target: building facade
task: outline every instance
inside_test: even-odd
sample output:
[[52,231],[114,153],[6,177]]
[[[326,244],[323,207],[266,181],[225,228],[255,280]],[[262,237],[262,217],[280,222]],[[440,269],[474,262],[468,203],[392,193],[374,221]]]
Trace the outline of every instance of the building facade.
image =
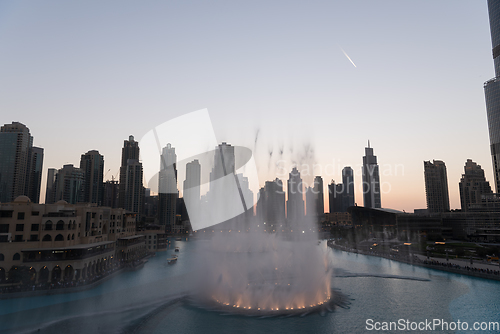
[[17,122],[12,122],[12,124],[5,124],[0,129],[0,203],[4,203],[9,202],[21,195],[32,196],[34,201],[38,203],[41,183],[41,174],[43,159],[43,149],[39,148],[33,148],[33,139],[28,128],[24,124]]
[[297,222],[301,221],[304,217],[305,212],[303,194],[304,194],[303,183],[301,178],[300,173],[295,166],[289,174],[289,178],[287,181],[287,221],[290,223]]
[[489,182],[485,180],[484,171],[479,164],[478,165],[470,159],[468,159],[464,167],[464,173],[460,181],[459,186],[461,205],[461,210],[464,212],[470,211],[471,205],[478,204],[482,204],[484,195],[491,195],[492,191]]
[[84,173],[83,196],[83,202],[90,203],[95,203],[99,205],[103,205],[103,199],[104,191],[103,187],[104,165],[104,157],[96,150],[91,150],[86,153],[81,155],[80,168]]
[[381,199],[380,184],[379,167],[377,163],[377,157],[373,155],[373,148],[370,147],[370,144],[368,140],[368,147],[365,148],[365,155],[363,158],[362,174],[363,182],[363,203],[364,207],[373,208],[381,208]]
[[444,162],[439,160],[433,160],[433,162],[428,161],[424,161],[424,172],[426,195],[427,207],[428,213],[433,213],[446,212],[450,211],[449,197],[448,188],[446,167]]
[[490,142],[490,148],[492,159],[494,179],[496,192],[500,193],[500,0],[488,0],[488,6],[492,47],[492,54],[494,61],[495,77],[484,84],[485,95]]
[[177,160],[177,156],[175,152],[175,149],[170,143],[162,149],[159,177],[159,205],[158,212],[159,224],[164,227],[167,233],[172,232],[176,223],[176,211],[178,195],[177,182],[177,171],[176,166]]
[[[86,204],[70,204],[61,200],[54,204],[40,204],[32,203],[27,196],[20,196],[12,202],[0,205],[0,287],[5,284],[19,283],[18,278],[29,273],[28,283],[33,284],[78,281],[90,281],[119,265],[134,261],[146,254],[146,246],[144,236],[135,234],[135,216],[122,209],[114,209]],[[122,240],[127,240],[124,248]]]
[[139,161],[139,153],[140,155],[139,147],[139,143],[134,140],[134,136],[130,135],[128,140],[124,140],[124,144],[122,150],[122,154],[120,170],[119,183],[119,194],[118,207],[125,208],[126,194],[126,184],[127,170],[128,162],[130,159]]

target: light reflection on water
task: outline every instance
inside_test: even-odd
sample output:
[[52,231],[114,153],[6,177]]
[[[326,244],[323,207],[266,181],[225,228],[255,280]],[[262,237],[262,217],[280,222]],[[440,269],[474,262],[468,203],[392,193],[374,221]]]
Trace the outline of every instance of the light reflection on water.
[[[335,277],[331,283],[353,299],[349,309],[339,309],[322,317],[317,314],[299,317],[265,319],[241,316],[226,316],[197,308],[181,297],[186,295],[193,260],[196,255],[197,245],[204,241],[173,242],[170,250],[150,259],[143,269],[136,272],[127,272],[113,278],[94,289],[78,293],[7,300],[0,300],[0,333],[36,332],[41,333],[197,333],[256,332],[289,333],[301,332],[328,333],[357,333],[365,331],[365,321],[370,318],[376,321],[396,321],[401,318],[416,321],[438,318],[447,321],[499,321],[500,308],[497,299],[500,294],[500,282],[467,277],[408,265],[380,258],[333,251],[329,254],[338,275],[350,277]],[[166,261],[177,245],[181,248],[178,264],[167,266]]]

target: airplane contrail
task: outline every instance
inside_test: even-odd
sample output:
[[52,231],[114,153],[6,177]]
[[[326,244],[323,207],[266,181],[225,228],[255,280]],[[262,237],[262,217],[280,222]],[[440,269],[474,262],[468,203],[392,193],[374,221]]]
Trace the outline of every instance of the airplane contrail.
[[340,47],[340,48],[349,61],[350,61],[355,68],[357,68],[357,67],[350,57],[349,57],[345,51]]

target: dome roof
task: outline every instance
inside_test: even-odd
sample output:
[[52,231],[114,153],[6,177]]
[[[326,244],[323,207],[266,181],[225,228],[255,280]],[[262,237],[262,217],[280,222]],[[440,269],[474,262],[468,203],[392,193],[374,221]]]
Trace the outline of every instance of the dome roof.
[[29,203],[32,201],[29,199],[30,198],[24,195],[22,195],[15,198],[13,202],[16,203]]
[[68,204],[68,202],[64,200],[60,200],[55,203],[56,204],[60,204],[58,205],[64,204]]

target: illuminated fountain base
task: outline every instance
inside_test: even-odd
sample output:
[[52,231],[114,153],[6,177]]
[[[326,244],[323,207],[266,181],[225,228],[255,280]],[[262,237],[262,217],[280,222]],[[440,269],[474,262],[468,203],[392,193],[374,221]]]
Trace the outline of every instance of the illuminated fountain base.
[[205,308],[221,312],[260,316],[300,315],[313,312],[331,311],[337,306],[343,306],[347,303],[345,297],[331,288],[332,271],[327,259],[325,251],[318,246],[317,242],[285,241],[273,235],[253,235],[247,235],[212,241],[207,249],[202,252],[203,256],[200,263],[202,270],[199,274],[200,288],[198,299]]

